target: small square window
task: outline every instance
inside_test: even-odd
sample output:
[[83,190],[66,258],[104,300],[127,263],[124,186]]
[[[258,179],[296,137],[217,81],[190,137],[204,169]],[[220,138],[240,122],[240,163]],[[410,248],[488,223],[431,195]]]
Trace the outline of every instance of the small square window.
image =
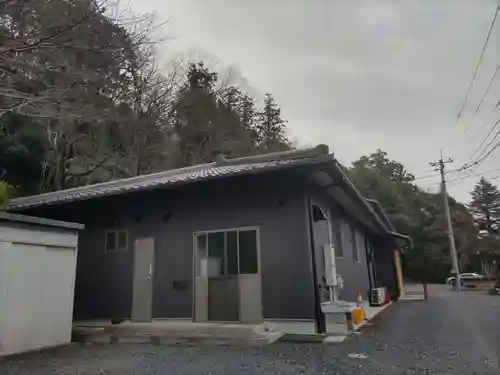
[[128,232],[122,230],[120,231],[108,231],[106,234],[105,253],[121,252],[126,252],[128,248]]

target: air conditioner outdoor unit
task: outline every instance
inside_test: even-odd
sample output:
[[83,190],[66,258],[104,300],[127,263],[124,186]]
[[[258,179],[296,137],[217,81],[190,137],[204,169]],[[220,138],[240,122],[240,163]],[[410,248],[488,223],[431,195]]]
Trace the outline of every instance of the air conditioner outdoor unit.
[[381,306],[385,304],[385,290],[384,286],[379,288],[374,288],[371,290],[370,297],[370,304],[373,306]]

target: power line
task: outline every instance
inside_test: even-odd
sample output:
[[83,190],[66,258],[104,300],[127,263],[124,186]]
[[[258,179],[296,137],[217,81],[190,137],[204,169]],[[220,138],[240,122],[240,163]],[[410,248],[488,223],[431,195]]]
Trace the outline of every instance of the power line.
[[[463,133],[466,133],[467,131],[472,125],[476,116],[481,108],[482,105],[495,79],[497,74],[500,69],[500,63],[495,70],[487,86],[486,90],[485,90],[479,103],[469,123],[464,129]],[[496,107],[500,102],[500,101],[499,101],[492,111],[493,112]]]
[[483,59],[484,53],[486,49],[488,43],[500,9],[500,3],[496,9],[484,44],[480,55],[473,75],[467,90],[460,109],[456,119],[456,123],[458,122],[466,104],[469,95],[476,78],[479,68]]
[[[467,178],[492,154],[499,146],[500,148],[500,141],[495,144],[485,155],[485,153],[488,148],[493,142],[500,134],[500,131],[496,133],[496,134],[488,144],[481,154],[476,160],[475,162],[469,165],[464,165],[462,168],[464,169],[473,167],[472,168],[468,174],[463,178]],[[498,120],[495,125],[497,125],[500,121],[500,120]]]
[[[476,132],[475,135],[480,133],[481,131],[489,121],[497,108],[499,108],[500,104],[500,101],[498,101],[493,107],[487,117],[479,127]],[[468,159],[471,160],[473,156],[472,156]]]
[[[420,180],[429,178],[436,177],[440,176],[440,173],[434,173],[436,174],[431,174],[418,177],[415,177],[414,180]],[[459,172],[463,169],[459,168],[458,168],[456,169],[450,170],[446,173],[450,173]]]
[[[500,142],[497,142],[495,146],[476,163],[476,165],[475,169],[485,160],[500,146]],[[500,136],[500,132],[498,132],[495,137],[494,140],[499,134]],[[492,143],[491,141],[490,143]]]
[[[499,119],[492,127],[487,135],[482,141],[475,151],[474,152],[469,159],[469,161],[472,160],[477,153],[482,147],[489,137],[491,135],[498,125],[500,121]],[[491,141],[486,148],[487,149],[491,143]],[[480,158],[482,154],[478,157],[478,159]],[[497,134],[498,136],[498,133]],[[484,151],[483,152],[484,154]]]
[[435,177],[437,177],[441,175],[438,173],[434,173],[436,174],[424,175],[426,176],[415,177],[414,180],[418,180],[430,178]]
[[[454,182],[470,178],[474,177],[483,176],[487,174],[488,173],[496,172],[500,171],[500,169],[494,169],[496,170],[492,170],[481,173],[471,174],[467,176],[463,177],[459,177],[452,179],[448,180],[448,182]],[[498,177],[492,177],[494,178],[490,178],[490,179],[494,179]]]
[[[490,141],[484,149],[476,159],[475,163],[476,165],[478,161],[482,160],[483,155],[486,153],[489,147],[493,142],[500,134],[500,132],[498,131],[497,131],[493,138]],[[499,123],[500,123],[500,119],[496,121],[489,134],[491,134],[493,130],[495,130]]]
[[[466,177],[470,175],[484,160],[482,157],[488,149],[488,148],[492,143],[498,136],[500,132],[497,133],[480,154],[475,160],[474,162],[470,163],[465,163],[458,171],[464,171],[468,169],[473,168],[469,172]],[[496,128],[500,122],[500,120],[497,120],[490,130],[488,134],[483,139],[468,160],[470,162],[485,143]],[[481,128],[488,122],[494,112],[500,105],[500,100],[490,113],[488,117],[482,125]]]
[[[500,167],[499,169],[490,170],[480,173],[470,174],[466,176],[459,176],[452,179],[448,180],[449,183],[455,183],[459,181],[464,180],[471,178],[480,176],[484,176],[490,173],[497,172],[499,172],[500,171]],[[494,176],[496,177],[487,178],[490,180],[499,178],[500,176]],[[435,183],[431,185],[430,186],[440,185],[439,184],[441,183]]]
[[481,99],[480,102],[477,107],[473,117],[471,121],[475,120],[474,119],[474,118],[479,111],[484,101],[485,97],[486,97],[497,74],[500,69],[500,63],[495,70]]

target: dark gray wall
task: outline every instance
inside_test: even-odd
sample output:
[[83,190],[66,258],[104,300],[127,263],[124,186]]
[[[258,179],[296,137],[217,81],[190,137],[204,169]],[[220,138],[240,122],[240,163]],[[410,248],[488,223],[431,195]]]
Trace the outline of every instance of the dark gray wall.
[[[369,296],[370,284],[368,270],[366,248],[366,231],[355,222],[342,214],[336,216],[336,225],[340,225],[341,233],[341,244],[343,251],[343,257],[337,259],[338,272],[345,278],[344,287],[339,294],[340,299],[348,301],[355,301],[358,291],[361,292],[363,298],[366,302]],[[351,239],[351,225],[355,228],[357,233],[356,242],[356,246],[358,247],[359,261],[355,261]]]
[[[328,211],[331,219],[331,237],[335,247],[342,247],[343,256],[336,258],[337,271],[344,279],[344,287],[339,294],[339,299],[347,301],[355,301],[358,290],[363,294],[365,301],[368,297],[370,285],[368,274],[365,240],[366,231],[363,227],[348,217],[345,213],[335,202],[319,192],[313,193],[315,203],[320,205],[323,209]],[[358,244],[359,248],[359,262],[356,262],[353,257],[353,252],[349,242],[350,230],[349,224],[353,224],[359,232],[363,240],[361,244]],[[340,236],[338,230],[340,227]]]
[[328,214],[328,208],[320,198],[312,197],[309,202],[311,211],[313,234],[314,251],[316,266],[316,286],[319,291],[318,296],[321,302],[329,301],[330,295],[326,283],[326,275],[323,245],[330,245],[329,229],[327,220],[317,220],[313,214],[315,206],[321,210],[321,214],[327,218]]
[[[255,226],[260,227],[261,268],[263,291],[264,318],[314,319],[314,305],[312,276],[306,220],[306,208],[303,189],[297,182],[301,179],[290,173],[276,173],[220,180],[184,186],[183,188],[137,193],[64,205],[30,212],[42,216],[81,222],[87,225],[80,238],[75,307],[75,314],[79,317],[129,317],[131,313],[133,261],[133,245],[136,238],[143,236],[154,236],[156,254],[154,287],[154,317],[192,317],[193,269],[193,232]],[[129,231],[129,250],[125,253],[108,254],[104,252],[105,234],[107,229],[125,229]],[[165,222],[161,216],[167,212],[171,213],[171,218]]]
[[379,239],[375,243],[374,248],[375,246],[375,265],[378,282],[380,286],[385,286],[390,294],[391,298],[399,298],[400,295],[399,286],[397,279],[397,274],[394,257],[394,247]]

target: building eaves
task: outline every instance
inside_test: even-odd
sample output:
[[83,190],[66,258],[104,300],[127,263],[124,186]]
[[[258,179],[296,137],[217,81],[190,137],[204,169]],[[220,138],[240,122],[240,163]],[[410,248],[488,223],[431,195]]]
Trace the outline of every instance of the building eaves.
[[386,225],[387,226],[387,230],[391,231],[395,231],[395,228],[393,224],[389,218],[387,214],[378,200],[373,199],[369,198],[365,198],[374,208],[379,217],[381,218]]
[[59,204],[133,192],[170,187],[175,185],[205,181],[213,179],[257,173],[322,162],[329,158],[328,147],[321,145],[311,149],[273,153],[234,159],[217,158],[216,162],[183,168],[118,180],[37,195],[24,197],[11,200],[8,206],[8,210],[13,211],[47,205]]

